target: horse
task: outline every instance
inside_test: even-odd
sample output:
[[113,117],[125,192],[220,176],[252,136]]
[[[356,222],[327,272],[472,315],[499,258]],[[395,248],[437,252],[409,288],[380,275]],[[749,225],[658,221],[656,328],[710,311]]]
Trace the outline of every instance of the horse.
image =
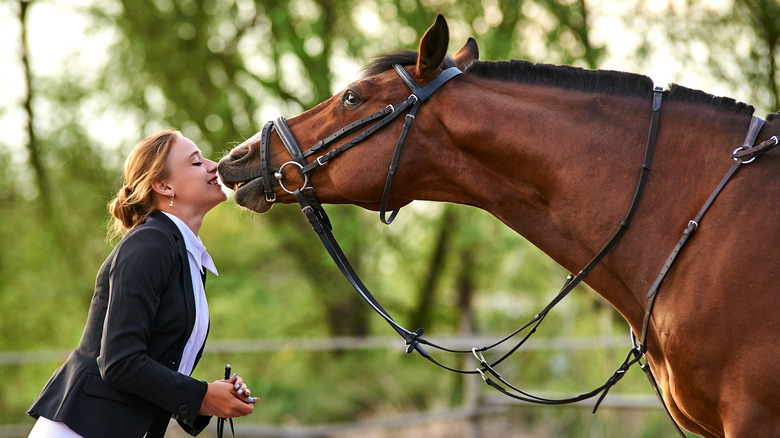
[[[773,269],[780,246],[780,154],[767,151],[750,164],[732,155],[755,144],[742,145],[755,111],[750,105],[674,84],[658,93],[649,77],[631,73],[538,64],[521,61],[480,62],[478,45],[472,37],[454,56],[448,56],[449,30],[441,14],[420,40],[418,51],[403,51],[380,56],[365,68],[365,76],[321,104],[243,142],[220,161],[218,173],[224,184],[235,191],[236,204],[262,214],[276,202],[295,203],[295,187],[312,188],[321,203],[355,205],[372,210],[398,209],[416,199],[469,205],[485,210],[524,237],[572,273],[590,261],[619,225],[626,231],[583,280],[625,318],[634,333],[644,332],[644,353],[672,417],[687,430],[705,437],[780,436],[780,317],[775,305],[780,291],[780,270]],[[366,136],[356,132],[372,114],[397,110],[400,102],[412,104],[408,90],[424,88],[454,66],[459,72],[442,82],[411,117],[392,119]],[[771,113],[762,128],[754,128],[755,142],[777,143],[780,115]],[[291,136],[301,144],[318,146],[292,160],[284,142]],[[643,163],[653,113],[658,116],[651,162]],[[637,174],[646,175],[643,197],[634,203]],[[682,252],[674,250],[680,234],[696,230]],[[663,270],[666,274],[651,303],[647,295]],[[621,221],[629,207],[634,217],[629,226]],[[724,174],[739,166],[724,186]],[[703,204],[709,205],[705,216],[697,215]],[[671,250],[675,265],[665,268]],[[300,172],[309,166],[317,172]]]

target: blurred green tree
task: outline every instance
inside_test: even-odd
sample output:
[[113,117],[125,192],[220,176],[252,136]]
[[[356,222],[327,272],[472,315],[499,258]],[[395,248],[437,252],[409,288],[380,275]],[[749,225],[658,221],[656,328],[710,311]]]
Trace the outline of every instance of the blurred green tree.
[[[156,115],[146,123],[159,124],[159,118],[184,129],[185,134],[199,138],[198,144],[223,153],[226,145],[259,129],[255,116],[269,99],[292,113],[299,112],[329,98],[337,90],[336,77],[341,63],[369,58],[368,50],[390,50],[403,45],[399,37],[392,34],[394,28],[405,30],[415,42],[430,23],[436,7],[422,3],[394,2],[365,3],[359,16],[353,2],[341,0],[318,1],[284,0],[257,2],[240,6],[235,3],[216,0],[197,2],[185,0],[163,2],[145,1],[140,8],[138,2],[126,0],[121,3],[123,13],[97,8],[93,12],[109,24],[114,23],[122,34],[110,52],[117,58],[108,64],[104,82],[125,84],[122,105],[129,106],[140,101],[142,113]],[[594,66],[602,51],[587,40],[586,13],[584,3],[537,2],[557,22],[547,40],[557,42],[564,31],[574,36],[586,63]],[[283,235],[283,254],[309,266],[300,272],[312,287],[343,284],[327,259],[311,255],[317,244],[305,230],[273,234]],[[332,335],[367,334],[367,311],[350,295],[330,293],[320,296]],[[516,35],[522,12],[510,2],[501,2],[499,18],[491,18],[495,27],[487,31],[485,45],[497,57],[507,56],[516,46],[507,36]],[[353,209],[338,209],[334,215],[334,224],[348,223],[354,232],[340,234],[340,241],[356,266],[361,268],[365,254],[364,214]],[[460,6],[449,6],[447,14],[472,17],[469,27],[487,19],[479,3],[463,2]],[[375,47],[364,34],[365,22],[382,16],[382,26],[388,33],[382,41],[384,47]],[[419,323],[431,324],[424,318],[433,302],[434,286],[419,291],[421,307],[416,313]],[[270,216],[269,225],[278,229],[291,221],[286,210]],[[433,285],[442,265],[434,261],[428,272],[416,272],[416,276],[429,278],[425,284]],[[566,47],[557,45],[562,59],[573,60]]]
[[[26,144],[12,145],[0,139],[0,309],[0,350],[72,348],[81,332],[97,268],[110,248],[105,242],[106,204],[119,184],[122,160],[134,142],[106,148],[111,139],[94,134],[95,114],[116,114],[115,132],[137,139],[161,127],[177,126],[215,160],[278,114],[291,116],[316,105],[359,76],[361,67],[374,55],[399,48],[413,48],[438,11],[447,15],[451,31],[451,54],[473,34],[479,42],[483,60],[518,59],[598,68],[608,54],[605,44],[594,41],[591,20],[602,4],[577,0],[365,0],[115,0],[95,3],[86,9],[66,4],[90,23],[90,32],[106,32],[113,41],[101,66],[67,63],[54,77],[37,73],[28,63],[29,12],[48,0],[20,0],[0,5],[15,8],[22,43],[18,51],[28,91],[21,102],[0,102],[3,111],[16,104],[25,112]],[[418,204],[405,208],[391,229],[379,224],[374,215],[349,206],[328,207],[340,243],[385,306],[398,318],[437,334],[471,330],[483,333],[503,332],[536,311],[557,287],[561,269],[485,212],[459,206]],[[388,334],[387,329],[350,290],[295,207],[277,206],[266,216],[241,215],[227,202],[213,213],[201,232],[223,275],[209,286],[215,339],[334,335]],[[780,10],[775,0],[738,0],[716,9],[692,0],[681,9],[669,9],[656,21],[639,0],[620,7],[641,14],[629,21],[636,35],[648,35],[640,54],[653,52],[657,45],[672,40],[685,68],[695,68],[738,89],[747,87],[753,104],[770,112],[780,107],[778,61]],[[580,294],[567,303],[568,322],[550,323],[554,334],[604,334],[621,325],[613,310],[593,294]],[[51,369],[1,367],[0,383],[0,422],[23,417],[22,411]],[[340,410],[340,419],[354,417],[353,410],[372,413],[374,398],[366,390],[351,407],[334,406],[325,385],[322,394],[313,398],[310,412]],[[320,377],[316,359],[290,370]],[[325,374],[345,378],[352,369],[333,369]],[[297,392],[296,374],[282,391]],[[649,30],[665,26],[662,40]],[[423,383],[429,376],[421,373],[414,381]],[[455,390],[446,403],[458,403]],[[247,320],[234,317],[238,312],[251,315]],[[427,397],[420,389],[416,401]]]
[[[652,62],[651,57],[664,45],[673,47],[674,61],[679,63],[679,75],[690,70],[700,77],[710,77],[720,84],[722,90],[731,90],[732,96],[737,93],[748,103],[756,107],[756,115],[762,117],[780,109],[780,4],[775,0],[736,0],[716,4],[693,0],[688,0],[664,11],[652,11],[646,2],[636,1],[625,8],[634,12],[625,16],[630,27],[636,30],[642,42],[637,54],[637,64]],[[698,84],[683,84],[698,89]]]

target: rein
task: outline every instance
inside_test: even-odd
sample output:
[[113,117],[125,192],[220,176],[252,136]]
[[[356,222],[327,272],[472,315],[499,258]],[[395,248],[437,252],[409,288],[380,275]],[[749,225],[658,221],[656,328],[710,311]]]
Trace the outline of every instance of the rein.
[[[701,219],[717,195],[740,166],[777,145],[778,140],[775,136],[758,146],[751,147],[764,121],[754,116],[744,145],[733,152],[734,164],[694,219],[690,223],[648,293],[648,303],[640,338],[631,333],[632,347],[622,364],[604,384],[589,392],[567,399],[548,399],[529,394],[515,387],[502,378],[495,368],[524,344],[536,330],[549,312],[586,278],[618,242],[630,225],[642,195],[650,169],[654,149],[663,92],[659,86],[654,89],[651,120],[645,154],[636,191],[628,212],[615,233],[598,254],[576,275],[569,274],[560,291],[546,307],[525,324],[506,337],[488,346],[466,350],[449,349],[438,345],[422,337],[423,328],[413,332],[398,324],[379,303],[362,282],[333,236],[329,218],[309,183],[309,174],[329,161],[357,144],[409,109],[389,169],[380,207],[380,220],[386,224],[391,224],[399,210],[392,211],[388,220],[385,215],[394,176],[406,136],[418,109],[437,89],[462,72],[454,67],[446,70],[424,87],[419,87],[400,64],[393,67],[413,93],[407,99],[347,125],[303,152],[283,117],[267,123],[261,132],[261,165],[266,197],[267,202],[274,202],[276,197],[271,181],[269,134],[275,129],[292,158],[273,173],[283,190],[295,196],[309,222],[340,271],[365,301],[405,340],[407,354],[416,351],[433,364],[450,371],[463,374],[479,374],[488,385],[509,397],[530,403],[552,405],[575,403],[600,395],[593,410],[594,414],[609,391],[635,363],[639,363],[669,417],[681,436],[686,436],[672,416],[663,398],[645,356],[647,349],[647,331],[659,287],[683,246],[699,225]],[[445,352],[474,355],[480,366],[473,371],[450,368],[437,361],[424,349],[423,345]],[[484,353],[497,347],[529,328],[528,332],[517,344],[501,357],[491,362],[485,359]],[[291,190],[284,186],[282,170],[289,165],[296,166],[304,182],[300,188]],[[305,158],[372,123],[376,122],[346,143],[333,149],[309,163]]]

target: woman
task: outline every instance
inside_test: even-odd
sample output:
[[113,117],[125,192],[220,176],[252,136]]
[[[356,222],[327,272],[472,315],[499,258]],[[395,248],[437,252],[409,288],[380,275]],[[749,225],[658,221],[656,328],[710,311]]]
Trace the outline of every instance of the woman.
[[206,384],[189,376],[200,357],[208,330],[208,308],[204,291],[205,268],[216,274],[216,268],[197,235],[207,212],[226,199],[216,176],[217,163],[204,158],[195,144],[175,130],[164,130],[141,141],[129,155],[124,168],[125,183],[108,206],[114,218],[110,234],[116,236],[126,233],[100,268],[85,328],[78,347],[52,376],[27,413],[38,419],[29,437],[69,437],[100,438],[106,437],[149,438],[162,437],[172,416],[189,434],[196,435],[208,424],[211,416],[234,417],[251,414],[256,401],[239,376]]

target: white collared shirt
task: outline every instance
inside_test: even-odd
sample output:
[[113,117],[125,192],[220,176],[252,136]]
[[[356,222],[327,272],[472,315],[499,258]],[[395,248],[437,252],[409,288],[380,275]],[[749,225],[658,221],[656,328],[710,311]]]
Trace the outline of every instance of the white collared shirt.
[[184,239],[188,257],[196,309],[196,315],[194,327],[186,343],[178,370],[181,374],[190,375],[193,369],[195,360],[205,341],[209,325],[209,314],[208,305],[205,293],[205,288],[201,276],[206,268],[217,276],[218,273],[213,261],[202,242],[184,222],[173,214],[163,212],[176,224]]

